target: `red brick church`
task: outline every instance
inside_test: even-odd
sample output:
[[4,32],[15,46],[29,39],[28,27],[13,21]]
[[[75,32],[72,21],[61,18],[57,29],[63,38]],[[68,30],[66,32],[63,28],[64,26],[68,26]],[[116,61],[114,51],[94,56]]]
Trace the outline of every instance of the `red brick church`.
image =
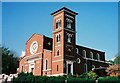
[[[53,17],[53,38],[46,37],[45,35],[37,34],[36,33],[34,34],[28,39],[26,43],[26,47],[25,56],[20,59],[19,68],[18,72],[22,72],[20,71],[27,72],[33,72],[34,75],[38,75],[42,76],[46,75],[47,76],[57,76],[61,75],[61,76],[70,74],[71,72],[72,76],[74,74],[81,74],[87,72],[91,70],[104,68],[108,66],[107,62],[106,64],[105,61],[105,52],[104,52],[90,48],[84,47],[85,46],[76,45],[76,24],[75,26],[76,22],[75,16],[79,14],[65,7],[62,8],[56,11],[51,14]],[[102,72],[98,72],[99,74],[103,74]]]

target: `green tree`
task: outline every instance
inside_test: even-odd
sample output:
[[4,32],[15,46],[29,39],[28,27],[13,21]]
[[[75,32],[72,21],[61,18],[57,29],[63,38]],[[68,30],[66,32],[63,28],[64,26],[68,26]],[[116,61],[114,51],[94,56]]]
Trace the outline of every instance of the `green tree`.
[[118,55],[114,60],[115,65],[116,64],[120,64],[120,55]]
[[4,47],[0,47],[0,48],[2,51],[1,55],[2,53],[2,73],[8,74],[12,73],[16,73],[18,66],[19,62],[18,64],[19,58],[14,54],[16,53],[14,53],[10,50],[9,49]]
[[112,64],[114,64],[114,61],[112,60],[107,61],[110,62]]

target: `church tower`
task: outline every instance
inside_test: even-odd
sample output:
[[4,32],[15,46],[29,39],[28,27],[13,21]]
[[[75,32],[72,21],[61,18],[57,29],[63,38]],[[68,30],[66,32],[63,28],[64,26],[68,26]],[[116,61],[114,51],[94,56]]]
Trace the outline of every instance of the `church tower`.
[[51,14],[53,17],[53,46],[52,61],[52,74],[55,75],[65,75],[70,73],[73,74],[73,63],[75,62],[76,58],[74,55],[76,42],[76,36],[75,21],[75,17],[78,13],[75,12],[66,8],[67,7],[64,7],[56,11]]

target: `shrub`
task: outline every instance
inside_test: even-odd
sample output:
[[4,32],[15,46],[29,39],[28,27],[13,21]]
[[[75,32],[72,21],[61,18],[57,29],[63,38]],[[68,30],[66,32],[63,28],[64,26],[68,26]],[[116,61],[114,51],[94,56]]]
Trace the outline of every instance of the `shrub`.
[[18,77],[27,76],[27,74],[23,72],[20,72],[18,75]]
[[107,82],[112,83],[119,83],[120,82],[120,78],[116,77],[102,77],[98,78],[98,83],[109,83]]
[[30,83],[35,83],[35,76],[31,75],[27,75],[29,76],[26,76],[26,78],[25,82]]
[[95,72],[91,71],[87,74],[89,78],[96,79],[97,78],[97,74]]
[[63,76],[60,76],[56,77],[56,82],[59,83],[64,83],[65,81],[65,77]]
[[[95,78],[94,80],[95,77],[93,72],[89,72],[88,75],[88,76],[87,78],[87,74],[83,74],[78,77],[79,78],[71,77],[66,78],[61,76],[56,77],[52,76],[54,77],[40,76],[33,76],[32,73],[25,73],[21,72],[18,76],[18,78],[15,78],[13,81],[13,83],[65,83],[66,80],[67,82],[68,83],[95,83]],[[112,83],[119,83],[120,81],[120,77],[99,77],[98,79],[97,77],[98,83],[109,83],[107,82]]]
[[80,78],[87,78],[87,76],[88,78],[87,73],[84,73],[78,76]]
[[34,83],[35,82],[34,78],[35,80],[35,75],[34,77],[32,73],[26,73],[22,72],[20,73],[19,73],[17,78],[13,79],[13,83]]
[[67,83],[73,83],[74,82],[75,83],[75,78],[71,77],[69,77],[65,80],[67,80]]
[[18,77],[13,80],[13,83],[64,83],[65,81],[65,77],[57,76],[59,77],[54,77],[40,76],[34,76],[30,73],[26,73],[20,72],[22,73],[19,73]]
[[45,83],[48,77],[46,76],[39,76],[38,78],[38,82],[41,83]]
[[77,83],[95,83],[95,80],[94,79],[84,78],[74,78],[70,77],[72,78],[67,78],[67,83],[74,83],[72,82]]
[[56,81],[55,77],[48,77],[48,80],[47,78],[46,83],[57,83],[54,81]]
[[69,72],[68,77],[72,77],[72,74],[70,73]]

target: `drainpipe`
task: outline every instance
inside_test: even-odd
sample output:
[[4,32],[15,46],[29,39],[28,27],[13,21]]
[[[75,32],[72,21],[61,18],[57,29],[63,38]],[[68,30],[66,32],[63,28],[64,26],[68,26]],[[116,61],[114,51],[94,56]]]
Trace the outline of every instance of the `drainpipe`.
[[50,73],[52,76],[52,50],[51,53],[51,73]]
[[41,76],[43,76],[43,58],[44,50],[43,50],[42,54],[42,58],[41,61],[42,59],[41,68]]
[[[87,58],[86,59],[86,73],[88,73],[88,69]],[[88,75],[87,76],[88,78]]]

